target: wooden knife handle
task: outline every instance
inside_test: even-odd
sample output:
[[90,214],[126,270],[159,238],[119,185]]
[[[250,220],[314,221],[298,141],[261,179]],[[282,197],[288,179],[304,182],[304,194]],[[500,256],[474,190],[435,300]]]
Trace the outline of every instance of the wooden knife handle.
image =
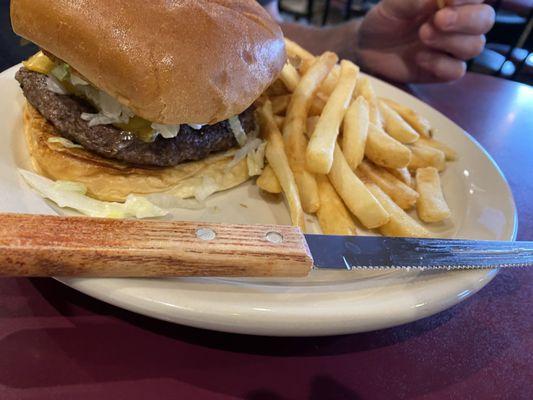
[[83,217],[66,217],[35,215],[0,214],[0,276],[21,276],[44,277],[48,276],[93,277],[164,277],[197,276],[294,277],[307,275],[312,267],[313,261],[303,235],[299,228],[273,225],[237,225],[191,222],[125,220],[102,219]]

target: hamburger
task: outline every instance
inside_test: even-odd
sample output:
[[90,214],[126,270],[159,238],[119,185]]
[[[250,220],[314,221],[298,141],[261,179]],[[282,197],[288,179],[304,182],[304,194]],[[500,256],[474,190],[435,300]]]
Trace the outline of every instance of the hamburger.
[[85,185],[91,198],[109,201],[124,201],[130,194],[173,193],[182,197],[190,196],[203,177],[209,177],[216,185],[216,190],[228,189],[249,178],[246,162],[237,162],[233,153],[257,132],[253,104],[276,79],[286,60],[283,36],[279,27],[256,1],[216,0],[156,0],[152,1],[130,0],[101,1],[93,0],[11,0],[11,17],[13,31],[39,46],[42,50],[26,62],[16,75],[27,102],[24,111],[24,130],[32,162],[37,172],[51,179],[79,182]]

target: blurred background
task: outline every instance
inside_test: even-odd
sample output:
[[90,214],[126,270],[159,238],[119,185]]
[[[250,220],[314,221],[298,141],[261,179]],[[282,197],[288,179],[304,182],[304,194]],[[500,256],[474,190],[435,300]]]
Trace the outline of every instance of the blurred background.
[[[496,25],[487,36],[487,46],[484,52],[475,59],[469,62],[469,70],[475,72],[497,76],[533,85],[533,39],[531,34],[533,29],[533,0],[492,0],[487,1],[497,10]],[[360,17],[367,13],[378,1],[374,0],[280,0],[280,8],[285,19],[318,26],[338,24],[350,19]],[[0,71],[5,69],[19,62],[35,52],[35,47],[17,37],[11,30],[9,18],[9,0],[0,0]]]
[[[497,76],[533,85],[533,39],[531,34],[533,29],[533,0],[493,0],[485,1],[496,9],[496,24],[492,30],[487,36],[487,46],[484,52],[475,59],[469,62],[469,70],[475,72]],[[280,7],[282,14],[286,19],[317,26],[332,25],[363,16],[379,1],[377,0],[280,0]]]

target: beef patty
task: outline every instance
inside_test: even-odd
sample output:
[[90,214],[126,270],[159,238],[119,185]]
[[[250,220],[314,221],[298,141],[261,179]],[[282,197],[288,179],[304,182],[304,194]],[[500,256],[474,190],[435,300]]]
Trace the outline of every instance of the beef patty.
[[[152,142],[145,142],[129,132],[120,129],[112,125],[101,125],[90,127],[87,122],[81,119],[81,114],[98,112],[89,103],[80,98],[74,96],[57,94],[47,89],[47,76],[22,68],[17,72],[16,77],[29,103],[39,111],[58,131],[62,136],[101,156],[140,165],[164,167],[173,166],[187,161],[203,159],[213,152],[226,150],[238,145],[230,127],[229,122],[225,121],[196,130],[186,125],[182,125],[179,133],[175,138],[167,139],[159,136]],[[246,134],[255,129],[253,110],[250,108],[238,116]]]

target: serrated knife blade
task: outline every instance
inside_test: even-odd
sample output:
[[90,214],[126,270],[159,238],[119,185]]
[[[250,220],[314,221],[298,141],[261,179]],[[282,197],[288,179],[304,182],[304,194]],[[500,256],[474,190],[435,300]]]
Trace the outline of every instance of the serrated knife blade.
[[314,261],[314,267],[318,269],[343,269],[348,270],[371,269],[420,269],[424,270],[441,269],[449,270],[458,269],[486,269],[533,266],[533,242],[517,242],[483,241],[444,239],[400,238],[369,236],[339,236],[306,234],[305,237]]

